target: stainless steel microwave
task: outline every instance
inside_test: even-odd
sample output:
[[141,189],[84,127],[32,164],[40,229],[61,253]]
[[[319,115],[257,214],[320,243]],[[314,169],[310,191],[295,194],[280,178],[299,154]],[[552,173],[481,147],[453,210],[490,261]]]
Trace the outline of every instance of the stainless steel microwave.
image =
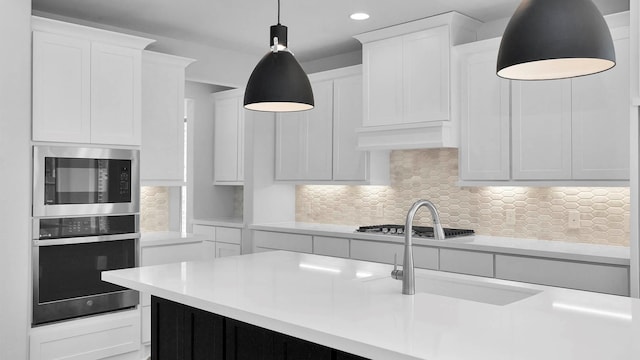
[[33,151],[33,217],[86,215],[97,214],[126,214],[139,212],[139,150],[96,148],[86,148],[66,146],[34,146]]

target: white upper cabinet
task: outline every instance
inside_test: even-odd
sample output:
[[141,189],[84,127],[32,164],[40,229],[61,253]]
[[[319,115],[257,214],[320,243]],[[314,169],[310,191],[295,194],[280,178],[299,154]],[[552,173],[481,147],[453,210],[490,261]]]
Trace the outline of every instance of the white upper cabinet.
[[90,142],[90,130],[91,41],[39,31],[33,31],[33,140],[38,141],[54,140],[66,142]]
[[573,151],[572,166],[574,179],[617,179],[622,180],[629,179],[630,153],[630,109],[630,46],[628,29],[616,29],[612,32],[616,53],[616,67],[603,73],[572,79],[572,147]]
[[394,38],[371,42],[363,45],[364,83],[365,98],[363,126],[374,126],[395,124],[403,122],[403,99],[402,95],[403,87],[403,73],[402,69],[403,53],[403,41]]
[[86,27],[38,17],[32,17],[33,37],[33,141],[44,141],[129,145],[140,145],[141,139],[141,50],[154,40]]
[[141,51],[139,50],[99,43],[92,43],[91,80],[91,142],[105,144],[139,145],[141,141]]
[[465,180],[509,180],[510,173],[510,82],[495,75],[499,38],[475,43],[460,47],[458,52],[459,62],[461,134],[461,141],[459,153],[460,163],[460,179]]
[[507,81],[496,76],[495,63],[500,39],[492,39],[457,47],[455,51],[459,65],[459,108],[461,119],[460,176],[462,182],[469,181],[498,184],[515,183],[570,185],[619,185],[629,179],[630,130],[629,27],[611,29],[616,51],[617,64],[613,69],[598,74],[569,79],[542,81]]
[[[357,75],[339,78],[333,80],[333,179],[344,181],[366,181],[372,177],[368,174],[370,155],[367,151],[356,151],[357,142],[356,129],[362,124],[362,75]],[[383,160],[370,159],[374,162],[373,166],[380,168],[380,164]]]
[[184,183],[184,147],[185,123],[184,116],[185,67],[195,60],[155,52],[143,51],[142,58],[142,136],[140,171],[142,181],[147,184],[180,185]]
[[316,81],[312,82],[315,106],[312,110],[298,112],[277,114],[276,126],[276,180],[331,180],[333,167],[332,141],[333,137],[333,81]]
[[403,123],[410,123],[426,121],[450,120],[449,111],[449,93],[450,83],[449,79],[450,51],[451,44],[448,24],[431,29],[407,35],[402,37],[403,51],[402,67],[403,71]]
[[388,152],[371,156],[367,151],[357,151],[356,128],[362,124],[362,78],[360,66],[354,66],[310,75],[314,95],[315,105],[314,109],[302,112],[278,114],[276,119],[276,159],[275,180],[280,181],[291,181],[301,183],[357,183],[364,184],[388,182]]
[[512,81],[512,139],[513,153],[512,164],[513,180],[556,180],[571,179],[571,80],[562,80],[538,81]]
[[450,117],[450,72],[451,45],[472,41],[476,39],[475,29],[479,26],[479,22],[457,13],[448,13],[355,36],[363,45],[363,91],[364,115],[362,126],[358,131],[358,147],[365,150],[458,147],[457,120]]
[[243,101],[244,91],[239,89],[235,89],[214,94],[215,113],[214,146],[214,185],[242,185],[244,180],[244,115]]

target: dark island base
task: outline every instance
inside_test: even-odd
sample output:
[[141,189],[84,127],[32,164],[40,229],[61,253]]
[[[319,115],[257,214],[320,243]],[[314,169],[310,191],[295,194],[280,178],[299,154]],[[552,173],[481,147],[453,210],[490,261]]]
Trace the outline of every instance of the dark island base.
[[158,360],[346,360],[366,360],[364,358],[252,325],[160,298],[152,296],[152,319],[151,360]]

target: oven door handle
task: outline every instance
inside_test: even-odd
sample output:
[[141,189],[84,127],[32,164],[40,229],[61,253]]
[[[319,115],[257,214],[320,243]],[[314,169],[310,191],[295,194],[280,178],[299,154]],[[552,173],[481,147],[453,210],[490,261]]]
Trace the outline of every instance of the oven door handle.
[[65,245],[74,244],[91,243],[122,240],[136,239],[140,239],[140,233],[127,233],[125,234],[107,235],[84,237],[67,238],[55,239],[33,240],[33,246],[44,246]]

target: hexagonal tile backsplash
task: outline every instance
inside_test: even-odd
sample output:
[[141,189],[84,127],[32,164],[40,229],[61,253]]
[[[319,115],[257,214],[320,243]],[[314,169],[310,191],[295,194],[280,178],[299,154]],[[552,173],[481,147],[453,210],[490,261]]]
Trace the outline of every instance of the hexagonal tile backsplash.
[[160,187],[142,186],[140,196],[140,229],[145,232],[160,231],[169,231],[169,189],[166,187]]
[[[458,179],[458,149],[398,150],[391,153],[391,186],[317,186],[305,185],[296,187],[296,221],[353,225],[369,225],[385,223],[404,223],[406,213],[413,202],[421,198],[428,199],[435,203],[440,213],[442,224],[447,227],[474,229],[477,234],[576,242],[629,246],[629,227],[630,193],[628,187],[591,188],[587,187],[459,187],[456,183]],[[429,211],[422,209],[416,217],[415,224],[431,225]],[[569,228],[569,216],[579,217],[579,228]],[[507,214],[515,212],[515,222],[506,222]]]

